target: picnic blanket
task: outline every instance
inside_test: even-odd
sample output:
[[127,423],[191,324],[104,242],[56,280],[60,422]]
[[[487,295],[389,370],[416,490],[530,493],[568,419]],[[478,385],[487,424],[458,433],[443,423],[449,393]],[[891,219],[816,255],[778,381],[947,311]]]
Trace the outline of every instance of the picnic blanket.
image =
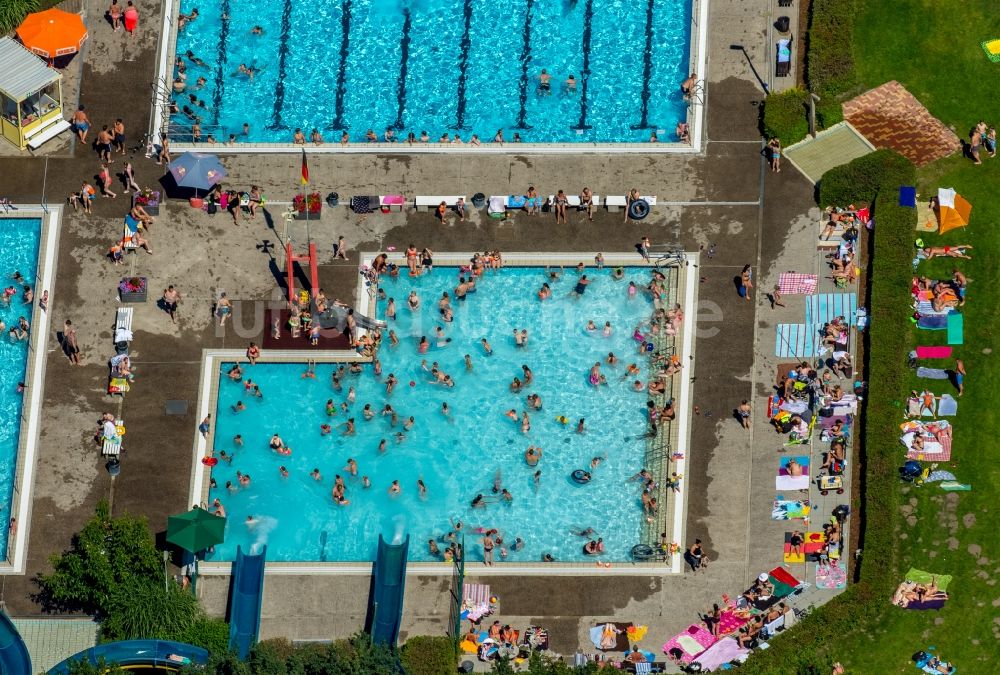
[[806,518],[809,514],[811,509],[809,500],[788,500],[776,499],[773,503],[771,517],[772,520],[784,520],[801,519]]
[[803,294],[810,295],[815,293],[818,282],[818,276],[814,274],[808,274],[789,272],[779,274],[779,292],[784,295],[795,294]]
[[949,378],[948,371],[944,369],[922,367],[918,367],[916,373],[917,377],[940,380],[945,380]]
[[[893,604],[908,610],[918,610],[939,609],[943,607],[948,598],[947,589],[952,579],[952,575],[937,575],[924,571],[911,568],[906,574],[904,580],[899,586],[892,599]],[[931,597],[925,597],[920,600],[916,599],[906,600],[902,595],[903,590],[912,590],[912,584],[930,585],[933,581],[937,585],[939,593]]]
[[926,330],[946,330],[948,326],[948,315],[928,315],[930,316],[921,315],[917,320],[917,327]]
[[[776,490],[780,491],[787,490],[807,490],[809,487],[809,466],[810,458],[807,456],[795,456],[793,457],[782,457],[779,464],[779,468],[775,480]],[[796,461],[803,469],[801,476],[792,476],[788,474],[787,466],[791,460]]]
[[684,664],[688,664],[715,642],[716,638],[704,626],[692,624],[683,631],[669,640],[663,645],[662,650],[665,654],[670,654],[671,649],[679,649],[681,653],[679,661]]
[[816,356],[819,350],[819,331],[817,326],[806,324],[779,324],[776,328],[775,356],[786,358],[806,358]]
[[958,312],[953,312],[946,317],[947,341],[948,345],[961,345],[965,342],[963,333],[964,327],[964,315]]
[[719,640],[702,652],[697,658],[697,662],[700,666],[700,672],[712,672],[734,661],[741,663],[746,660],[750,652],[749,650],[741,647],[736,639],[731,637],[727,637]]
[[937,414],[940,416],[957,416],[958,406],[957,400],[950,394],[944,394],[939,397]]
[[[903,434],[900,438],[901,443],[907,448],[907,458],[922,461],[949,461],[952,447],[952,434],[942,435],[940,441],[933,433],[934,428],[943,429],[951,426],[947,420],[937,420],[930,422],[911,420],[900,425]],[[924,440],[923,451],[915,450],[912,444],[917,434],[921,434]]]
[[933,580],[941,591],[947,591],[949,584],[953,579],[953,575],[945,575],[935,574],[911,567],[904,577],[905,580],[922,584],[930,584]]
[[929,359],[948,358],[952,356],[953,348],[949,346],[918,346],[915,351],[915,358]]
[[828,565],[822,566],[817,566],[816,573],[816,584],[818,588],[829,589],[842,589],[846,587],[847,579],[847,573],[845,565],[842,561],[835,561]]
[[817,324],[826,324],[838,317],[844,317],[849,326],[855,326],[857,322],[857,296],[853,293],[829,293],[814,295],[807,297],[805,321],[806,325]]

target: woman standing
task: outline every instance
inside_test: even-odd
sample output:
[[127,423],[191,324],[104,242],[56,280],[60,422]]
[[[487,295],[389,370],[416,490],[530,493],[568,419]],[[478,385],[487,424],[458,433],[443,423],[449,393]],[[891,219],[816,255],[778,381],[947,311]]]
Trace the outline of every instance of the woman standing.
[[641,200],[641,196],[637,188],[632,188],[628,193],[626,197],[624,224],[629,223],[630,208],[633,203]]
[[749,301],[749,292],[753,287],[751,265],[747,264],[744,267],[741,273],[739,291],[739,295],[746,300]]
[[112,0],[111,4],[108,10],[108,15],[111,20],[113,29],[116,33],[120,29],[122,12],[117,0]]
[[132,0],[128,0],[127,6],[123,14],[125,29],[131,39],[135,37],[135,30],[137,26],[139,17],[139,11],[133,4]]
[[776,136],[767,143],[767,153],[768,159],[772,172],[780,172],[781,145],[779,140]]

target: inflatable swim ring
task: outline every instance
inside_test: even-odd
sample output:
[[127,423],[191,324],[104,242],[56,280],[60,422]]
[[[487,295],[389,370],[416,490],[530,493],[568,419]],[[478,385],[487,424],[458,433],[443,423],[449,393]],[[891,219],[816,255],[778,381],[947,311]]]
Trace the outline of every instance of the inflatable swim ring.
[[558,422],[564,425],[568,424],[569,420],[566,416],[558,416],[554,419]]
[[590,473],[582,469],[577,469],[572,472],[571,477],[573,481],[579,484],[584,484],[589,483],[592,477]]
[[126,431],[126,429],[124,425],[117,425],[115,429],[116,429],[116,435],[120,437],[125,435]]
[[634,220],[642,220],[649,215],[650,209],[649,203],[643,199],[639,199],[630,203],[628,209],[629,217]]
[[201,460],[203,464],[209,467],[215,467],[218,463],[218,459],[215,457],[206,457]]

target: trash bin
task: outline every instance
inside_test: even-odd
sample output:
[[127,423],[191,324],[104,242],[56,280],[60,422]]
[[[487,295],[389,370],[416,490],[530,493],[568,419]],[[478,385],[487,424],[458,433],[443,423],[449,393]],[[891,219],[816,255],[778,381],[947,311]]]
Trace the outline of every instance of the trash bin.
[[458,670],[459,673],[472,673],[474,669],[474,662],[467,660],[461,663]]
[[483,193],[479,192],[472,195],[472,203],[475,209],[481,209],[485,206],[486,202],[486,197]]
[[790,26],[790,18],[787,16],[779,16],[777,20],[774,25],[777,31],[781,33],[788,33]]
[[339,203],[339,194],[335,192],[332,192],[327,195],[326,200],[327,205],[331,207],[336,207]]

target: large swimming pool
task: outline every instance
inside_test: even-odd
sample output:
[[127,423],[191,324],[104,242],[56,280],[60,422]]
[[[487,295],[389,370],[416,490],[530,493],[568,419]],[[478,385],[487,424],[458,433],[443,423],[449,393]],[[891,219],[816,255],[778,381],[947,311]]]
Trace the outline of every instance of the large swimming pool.
[[0,319],[5,327],[0,332],[0,418],[5,422],[0,427],[0,524],[0,557],[6,555],[8,540],[8,523],[12,515],[11,507],[16,470],[23,396],[18,390],[18,384],[24,381],[28,354],[28,341],[12,341],[8,333],[11,327],[17,326],[20,316],[32,321],[32,306],[22,303],[22,285],[11,278],[18,271],[34,289],[42,221],[35,219],[2,218],[0,222],[0,272],[3,290],[13,286],[15,294],[9,302],[0,302]]
[[[375,378],[369,364],[361,374],[344,374],[339,392],[333,386],[334,364],[319,364],[315,379],[302,376],[306,364],[258,364],[247,368],[243,383],[232,382],[221,367],[213,447],[233,454],[232,462],[221,461],[211,472],[218,486],[209,495],[222,501],[229,517],[225,544],[216,548],[213,560],[232,560],[237,546],[267,542],[269,559],[287,561],[371,561],[380,531],[390,537],[401,530],[412,534],[411,560],[431,561],[426,540],[443,536],[458,519],[466,525],[468,560],[483,560],[476,528],[498,528],[507,546],[521,537],[524,550],[509,553],[507,560],[537,562],[545,552],[562,561],[582,560],[584,539],[570,531],[593,528],[606,544],[605,560],[626,560],[644,525],[639,484],[627,480],[643,468],[646,394],[632,390],[633,377],[622,378],[627,364],[638,363],[645,381],[646,368],[631,334],[649,316],[653,305],[641,295],[629,296],[629,283],[648,284],[649,269],[627,269],[624,280],[613,280],[609,270],[586,272],[593,281],[581,298],[570,297],[578,278],[574,270],[551,284],[554,297],[541,303],[535,294],[545,280],[542,268],[510,268],[487,274],[466,302],[454,302],[454,321],[440,322],[437,301],[458,284],[458,268],[436,268],[431,275],[387,281],[382,287],[398,306],[397,320],[389,322],[400,343],[381,347],[382,378]],[[588,381],[589,368],[612,352],[622,359],[618,367],[602,366],[608,385],[594,388]],[[543,408],[529,413],[530,432],[504,415],[508,410],[525,411],[528,394],[540,394]],[[572,471],[589,467],[593,457],[603,458],[588,485],[571,481]],[[331,493],[337,473],[346,480],[348,505],[335,505]],[[433,384],[421,361],[452,376],[455,387]],[[508,388],[514,377],[523,377],[522,364],[530,367],[535,380],[518,394]],[[293,451],[288,457],[270,451],[269,441],[276,432]],[[543,449],[537,467],[529,467],[523,456],[530,445]],[[512,330],[528,329],[528,347],[515,346]],[[237,471],[251,476],[249,487],[228,490],[225,483],[238,484]],[[244,389],[248,378],[260,387],[262,398],[250,397]],[[422,301],[417,312],[406,308],[411,289]],[[435,344],[425,355],[417,352],[422,334]],[[497,480],[513,499],[506,502],[492,492]],[[385,383],[391,372],[400,383],[387,397]],[[388,402],[399,416],[397,424],[381,413]],[[346,437],[343,425],[353,416],[357,433]],[[486,508],[470,507],[477,494],[485,495]],[[347,413],[339,410],[354,388],[355,398]],[[362,408],[368,403],[378,414],[366,421]],[[393,480],[399,480],[400,495],[388,493]],[[489,341],[494,355],[486,356],[480,340]],[[345,469],[352,458],[357,464],[357,477]],[[329,422],[334,433],[322,436],[320,426]],[[580,418],[585,418],[584,434],[575,433]],[[339,411],[332,417],[327,414],[327,400]],[[584,329],[592,319],[599,328],[592,333]],[[611,336],[603,336],[604,322],[611,322]],[[244,438],[242,447],[232,443],[236,433]],[[379,302],[379,315],[385,316],[386,302]],[[321,481],[309,476],[318,467]],[[246,410],[232,411],[239,400]],[[428,488],[421,496],[418,479]],[[435,338],[439,325],[446,335]],[[412,429],[403,427],[412,415]]]
[[[382,139],[387,126],[401,139],[426,131],[434,143],[446,133],[468,143],[473,133],[486,143],[502,128],[507,142],[517,133],[526,142],[647,142],[653,129],[666,130],[659,139],[673,141],[674,126],[687,115],[678,85],[689,73],[691,0],[331,0],[238,3],[233,0],[181,0],[181,14],[197,9],[199,17],[179,30],[175,51],[186,63],[187,89],[174,97],[180,109],[187,105],[201,118],[202,141],[210,134],[221,143],[234,133],[240,141],[290,143],[296,127],[308,135],[316,127],[329,143],[347,131],[352,142],[363,142],[370,128]],[[172,116],[172,134],[177,141],[191,141],[191,118],[181,112]],[[550,91],[539,89],[542,68],[551,75]],[[252,79],[239,71],[241,64],[255,71]],[[575,91],[565,84],[572,73],[576,82]],[[203,66],[184,56],[189,51]]]

